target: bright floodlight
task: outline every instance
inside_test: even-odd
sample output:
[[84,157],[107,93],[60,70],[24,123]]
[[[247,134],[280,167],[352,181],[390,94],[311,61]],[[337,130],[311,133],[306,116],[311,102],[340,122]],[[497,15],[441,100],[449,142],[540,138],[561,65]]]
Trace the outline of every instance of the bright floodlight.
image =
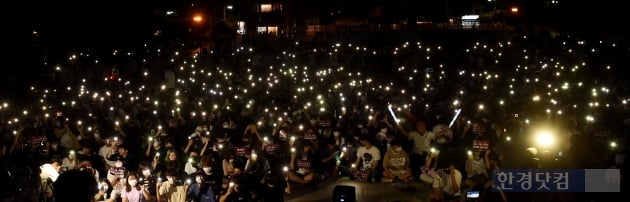
[[512,7],[511,10],[511,12],[516,13],[520,10],[516,7]]
[[552,146],[555,140],[553,136],[550,132],[544,131],[542,132],[538,132],[540,133],[536,134],[535,140],[537,144],[543,147],[547,147]]

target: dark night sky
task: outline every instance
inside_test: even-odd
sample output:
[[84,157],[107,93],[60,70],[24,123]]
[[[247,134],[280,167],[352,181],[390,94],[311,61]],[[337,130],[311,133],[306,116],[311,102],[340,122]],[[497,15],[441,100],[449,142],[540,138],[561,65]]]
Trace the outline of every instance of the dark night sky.
[[[152,19],[157,15],[152,11],[156,8],[182,1],[183,0],[159,0],[155,1],[141,0],[91,0],[87,1],[71,0],[57,0],[53,1],[37,0],[27,0],[23,1],[1,1],[0,8],[3,8],[0,17],[4,32],[2,39],[3,44],[22,45],[30,42],[16,39],[25,37],[25,33],[29,33],[33,30],[40,30],[42,39],[55,47],[64,46],[73,47],[77,46],[122,45],[138,40],[149,35],[155,24]],[[612,0],[589,1],[577,0],[558,0],[570,2],[570,6],[561,13],[557,13],[553,16],[541,15],[537,11],[529,14],[528,18],[540,21],[553,21],[572,28],[595,32],[620,33],[625,27],[627,16],[626,7],[620,6],[619,2]],[[475,0],[450,0],[452,7],[457,7],[457,4],[464,4],[468,5]],[[504,0],[513,2],[517,4],[539,2],[544,0]],[[388,2],[402,2],[396,0]]]
[[[149,4],[143,5],[135,1],[110,0],[70,1],[65,0],[57,1],[25,1],[0,1],[0,27],[0,69],[4,70],[0,77],[3,88],[0,92],[0,96],[6,95],[6,91],[14,90],[19,92],[16,85],[38,79],[38,75],[44,67],[42,55],[67,55],[69,51],[84,48],[110,50],[114,47],[128,47],[143,43],[145,38],[150,35],[153,28],[152,11],[156,4]],[[33,37],[33,31],[39,32],[39,37]]]
[[70,1],[64,0],[60,1],[33,1],[5,2],[0,7],[3,7],[2,22],[9,27],[12,37],[4,39],[14,43],[20,43],[11,38],[23,36],[24,32],[29,33],[36,29],[40,32],[41,40],[48,42],[53,46],[86,46],[101,44],[107,44],[118,41],[130,41],[147,34],[147,29],[151,23],[150,18],[154,4],[128,3],[133,1],[110,0]]
[[[25,54],[16,54],[15,51],[23,53],[43,47],[49,50],[62,52],[67,49],[92,47],[92,49],[131,46],[144,43],[144,39],[151,35],[156,28],[154,8],[163,8],[167,5],[184,2],[181,0],[158,0],[154,1],[142,0],[51,0],[26,0],[24,1],[0,1],[0,23],[2,27],[0,37],[0,65],[10,63],[12,59],[24,57]],[[553,15],[541,15],[537,12],[526,14],[527,18],[542,21],[552,21],[571,29],[595,33],[609,33],[624,37],[627,23],[627,8],[619,5],[619,2],[611,0],[594,1],[572,0],[558,0],[571,2],[570,7],[564,9],[564,13],[557,13]],[[544,0],[504,0],[516,2],[513,4],[540,2]],[[35,42],[31,32],[36,29],[41,35]],[[450,0],[451,4],[456,4],[473,0]],[[405,0],[382,1],[385,2],[404,2]],[[39,44],[34,49],[33,44]],[[530,8],[524,5],[524,9]]]

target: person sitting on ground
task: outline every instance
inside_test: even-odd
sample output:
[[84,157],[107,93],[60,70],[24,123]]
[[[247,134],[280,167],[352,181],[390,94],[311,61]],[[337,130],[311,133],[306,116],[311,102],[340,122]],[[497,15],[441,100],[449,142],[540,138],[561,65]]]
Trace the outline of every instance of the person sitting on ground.
[[341,152],[335,144],[334,140],[329,139],[324,141],[323,145],[319,152],[319,156],[321,160],[321,171],[325,179],[326,178],[333,178],[337,177],[338,171],[338,166],[340,162],[340,156]]
[[373,145],[374,139],[365,134],[359,136],[359,141],[363,146],[359,147],[357,151],[357,158],[355,162],[352,166],[355,171],[354,176],[359,181],[376,181],[377,176],[379,175],[378,171],[379,163],[381,159],[381,155],[379,149]]
[[433,193],[429,196],[431,201],[447,201],[451,202],[460,201],[461,196],[461,192],[460,188],[461,186],[462,176],[461,172],[454,167],[453,161],[448,159],[444,158],[438,162],[438,173],[434,176],[432,185],[433,189]]
[[469,154],[466,163],[466,168],[467,178],[464,182],[465,185],[469,187],[480,186],[484,185],[490,180],[488,174],[486,170],[485,160],[482,156],[481,151],[475,151],[471,153],[473,154]]
[[296,151],[296,152],[291,151],[291,159],[289,167],[291,172],[289,172],[289,180],[297,183],[304,184],[312,182],[315,178],[316,174],[314,170],[316,161],[316,158],[312,150],[312,146],[310,141],[301,141],[301,143]]
[[410,168],[410,159],[406,152],[402,148],[402,141],[399,139],[394,139],[390,142],[391,150],[386,153],[383,160],[383,181],[391,182],[392,181],[397,181],[410,182],[412,175]]
[[437,173],[437,164],[439,157],[439,151],[432,151],[430,155],[425,162],[425,165],[422,166],[420,170],[421,170],[421,175],[420,173],[419,179],[423,182],[430,184],[432,184],[434,178]]

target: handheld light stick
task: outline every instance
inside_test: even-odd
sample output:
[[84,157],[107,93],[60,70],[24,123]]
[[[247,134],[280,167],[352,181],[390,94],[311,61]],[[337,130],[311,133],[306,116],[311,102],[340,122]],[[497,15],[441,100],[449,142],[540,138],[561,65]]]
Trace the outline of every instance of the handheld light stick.
[[396,123],[399,123],[400,121],[395,114],[393,110],[391,105],[387,107],[389,108],[388,109],[391,115]]
[[449,125],[449,128],[452,127],[452,126],[454,123],[456,119],[457,119],[461,112],[461,110],[459,107],[456,111],[454,116],[452,120]]

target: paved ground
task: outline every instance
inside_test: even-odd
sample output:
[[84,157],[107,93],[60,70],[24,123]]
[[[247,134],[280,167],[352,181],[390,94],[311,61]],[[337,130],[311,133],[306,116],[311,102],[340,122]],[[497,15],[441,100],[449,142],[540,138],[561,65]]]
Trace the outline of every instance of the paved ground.
[[290,202],[329,202],[333,201],[333,190],[336,185],[354,186],[356,189],[357,202],[424,202],[428,201],[428,197],[430,190],[429,186],[420,182],[412,182],[408,188],[397,188],[391,185],[393,183],[378,183],[358,182],[346,179],[340,179],[336,180],[330,180],[310,185],[295,185],[293,193],[285,196],[285,201]]

